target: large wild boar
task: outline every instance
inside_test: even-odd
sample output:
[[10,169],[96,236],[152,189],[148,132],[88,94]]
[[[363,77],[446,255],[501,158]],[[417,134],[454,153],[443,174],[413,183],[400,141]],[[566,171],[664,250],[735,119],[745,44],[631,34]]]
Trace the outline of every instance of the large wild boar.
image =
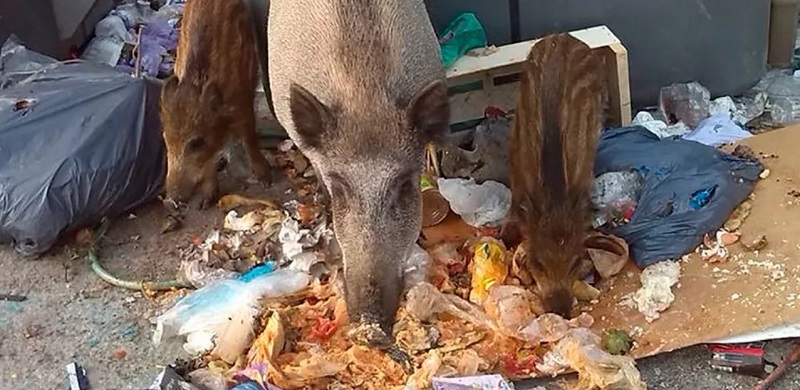
[[217,194],[217,172],[220,154],[232,138],[239,138],[243,143],[254,173],[265,180],[269,179],[270,169],[257,144],[254,103],[256,75],[256,54],[252,16],[244,0],[193,0],[187,3],[183,17],[175,68],[175,75],[169,78],[162,87],[161,100],[161,114],[168,159],[168,171],[166,179],[166,197],[179,202],[187,201],[199,189],[202,198],[199,207],[204,208],[213,202]]
[[267,32],[270,81],[277,119],[313,165],[330,194],[334,230],[343,252],[345,298],[354,341],[366,345],[386,348],[392,341],[392,329],[404,285],[403,275],[404,261],[419,236],[421,221],[420,179],[426,143],[442,139],[448,129],[449,111],[447,92],[437,39],[422,0],[271,0]]
[[522,67],[519,95],[509,148],[510,177],[512,196],[510,215],[513,224],[522,235],[527,255],[526,270],[534,277],[546,310],[567,317],[571,314],[574,301],[572,287],[580,272],[582,260],[586,257],[585,240],[590,229],[590,194],[593,178],[594,159],[601,126],[602,76],[601,59],[584,43],[568,34],[557,34],[545,37],[533,47]]

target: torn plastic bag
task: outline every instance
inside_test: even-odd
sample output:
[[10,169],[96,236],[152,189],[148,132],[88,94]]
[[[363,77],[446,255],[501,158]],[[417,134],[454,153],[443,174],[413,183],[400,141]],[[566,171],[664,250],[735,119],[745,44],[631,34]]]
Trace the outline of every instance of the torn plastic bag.
[[5,42],[0,50],[0,89],[6,88],[15,83],[27,77],[34,72],[46,66],[57,62],[55,59],[30,50],[24,46],[16,35],[11,34]]
[[62,234],[99,221],[102,217],[119,215],[156,197],[162,185],[166,162],[158,115],[159,85],[155,81],[139,79],[105,66],[86,63],[52,64],[7,89],[0,90],[0,243],[13,243],[19,253],[29,256],[39,255],[49,249]]
[[736,207],[751,194],[762,168],[759,162],[744,160],[698,142],[679,139],[661,139],[640,125],[603,131],[599,145],[595,166],[595,175],[616,171],[638,170],[644,179],[641,195],[636,208],[627,224],[605,230],[609,233],[623,238],[629,243],[632,257],[641,269],[658,261],[678,258],[691,251],[701,243],[704,235],[718,230]]

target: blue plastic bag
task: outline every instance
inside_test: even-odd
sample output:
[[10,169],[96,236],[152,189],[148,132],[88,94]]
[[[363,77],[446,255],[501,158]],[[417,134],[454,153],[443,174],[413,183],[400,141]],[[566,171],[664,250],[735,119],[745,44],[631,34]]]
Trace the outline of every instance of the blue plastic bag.
[[603,230],[626,240],[630,247],[631,256],[638,266],[643,268],[659,261],[679,258],[695,249],[702,241],[704,235],[714,233],[722,226],[734,209],[750,195],[763,168],[760,163],[739,158],[698,142],[680,139],[661,139],[640,125],[603,131],[596,158],[595,176],[608,172],[636,170],[642,174],[644,180],[637,206],[629,222],[624,225]]

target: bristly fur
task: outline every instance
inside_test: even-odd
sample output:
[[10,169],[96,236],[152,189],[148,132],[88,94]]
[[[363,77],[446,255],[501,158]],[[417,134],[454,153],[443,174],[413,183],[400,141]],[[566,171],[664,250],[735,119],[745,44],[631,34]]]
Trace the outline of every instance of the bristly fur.
[[255,49],[255,33],[249,9],[243,0],[193,0],[187,4],[183,17],[174,74],[163,84],[161,96],[161,118],[168,159],[166,186],[167,197],[177,201],[188,201],[198,188],[203,198],[200,205],[206,206],[213,202],[217,186],[216,174],[219,155],[231,138],[237,138],[243,141],[253,171],[260,177],[268,181],[269,165],[257,146],[254,105],[256,76]]
[[522,69],[519,96],[510,144],[510,172],[512,195],[511,218],[523,237],[528,255],[527,269],[535,279],[547,310],[569,317],[573,302],[572,285],[577,277],[577,267],[584,255],[584,240],[589,227],[590,199],[595,154],[601,125],[601,58],[584,43],[568,34],[554,34],[544,38],[534,45]]
[[311,163],[330,196],[333,226],[343,257],[344,296],[354,341],[374,347],[388,347],[393,337],[393,328],[405,285],[404,274],[406,256],[412,251],[419,236],[421,220],[421,197],[419,179],[424,163],[425,144],[447,135],[450,116],[446,83],[436,36],[423,0],[271,0],[269,9],[268,38],[269,76],[277,119]]

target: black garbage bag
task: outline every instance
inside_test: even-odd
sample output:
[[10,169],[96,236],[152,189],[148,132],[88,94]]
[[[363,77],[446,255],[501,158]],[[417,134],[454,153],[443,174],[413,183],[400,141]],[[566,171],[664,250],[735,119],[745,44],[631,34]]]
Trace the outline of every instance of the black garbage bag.
[[155,81],[135,78],[109,67],[85,63],[47,65],[24,80],[0,91],[0,242],[13,244],[18,253],[28,256],[40,255],[54,245],[61,234],[99,221],[102,217],[119,215],[157,196],[161,188],[166,169],[165,155],[158,117],[159,84]]
[[595,164],[596,176],[607,172],[636,170],[643,175],[643,184],[637,206],[627,224],[605,230],[626,240],[630,247],[631,256],[638,266],[642,268],[662,260],[679,258],[695,249],[702,241],[704,234],[716,232],[728,218],[734,209],[751,194],[762,168],[759,162],[745,160],[697,142],[680,139],[661,139],[640,125],[622,128],[605,130],[601,137]]

